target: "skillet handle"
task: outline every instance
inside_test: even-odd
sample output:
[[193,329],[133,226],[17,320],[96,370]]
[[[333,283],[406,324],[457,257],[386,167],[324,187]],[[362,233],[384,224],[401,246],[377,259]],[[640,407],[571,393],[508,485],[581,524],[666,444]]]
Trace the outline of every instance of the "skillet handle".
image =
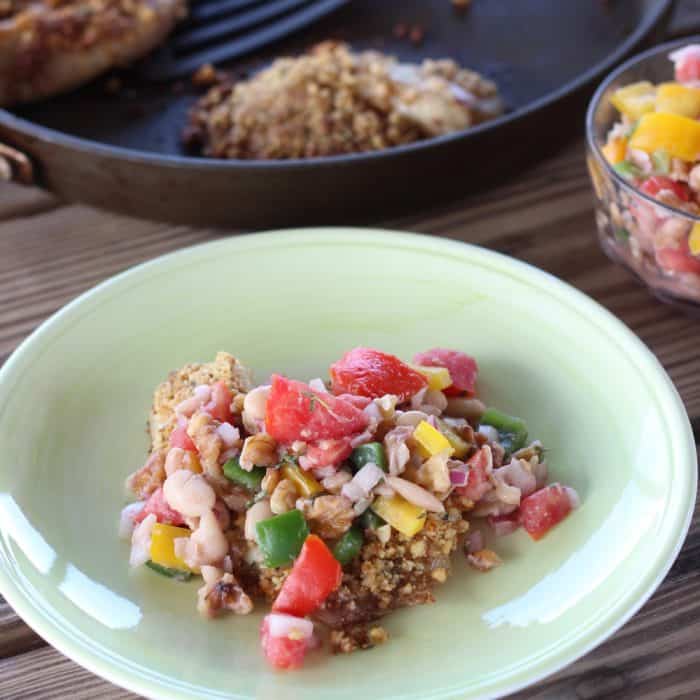
[[8,182],[13,181],[25,185],[29,185],[34,184],[34,168],[29,157],[20,151],[4,143],[0,142],[0,181]]

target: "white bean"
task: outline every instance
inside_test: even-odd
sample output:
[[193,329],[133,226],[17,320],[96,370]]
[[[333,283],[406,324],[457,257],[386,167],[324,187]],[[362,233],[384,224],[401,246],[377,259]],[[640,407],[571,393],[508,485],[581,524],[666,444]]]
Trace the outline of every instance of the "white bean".
[[186,470],[178,470],[168,477],[165,482],[163,488],[165,498],[169,506],[187,517],[197,517],[211,511],[216,501],[216,494],[204,477]]
[[272,517],[273,513],[268,499],[264,499],[256,503],[247,510],[244,531],[244,535],[247,540],[257,542],[256,524],[260,521]]

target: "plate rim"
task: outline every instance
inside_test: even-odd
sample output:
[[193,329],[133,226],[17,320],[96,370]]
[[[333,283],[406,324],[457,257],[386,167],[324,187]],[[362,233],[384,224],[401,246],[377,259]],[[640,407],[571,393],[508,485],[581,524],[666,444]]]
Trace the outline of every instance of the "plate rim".
[[[543,670],[524,679],[504,683],[497,681],[498,689],[487,697],[499,698],[530,686],[568,666],[601,644],[618,630],[644,605],[667,575],[684,543],[694,512],[697,488],[697,453],[689,418],[676,388],[658,359],[640,338],[606,308],[578,289],[549,273],[521,260],[476,245],[429,235],[371,228],[339,227],[309,227],[264,232],[205,242],[163,255],[131,267],[90,288],[62,307],[37,327],[13,352],[0,370],[0,399],[6,384],[25,355],[37,344],[41,346],[44,336],[69,318],[85,304],[105,296],[110,299],[119,294],[121,284],[208,251],[226,250],[229,255],[253,241],[273,245],[277,242],[318,245],[334,239],[349,245],[361,245],[361,235],[388,247],[420,244],[431,253],[449,254],[462,262],[482,265],[489,260],[507,275],[543,290],[553,287],[559,302],[573,308],[589,322],[600,319],[598,325],[613,339],[634,348],[635,365],[654,368],[649,379],[659,397],[658,410],[668,401],[674,412],[665,414],[667,426],[681,429],[682,435],[670,435],[670,442],[678,451],[678,465],[683,467],[684,482],[675,488],[686,488],[685,511],[671,512],[673,522],[653,566],[649,568],[633,598],[629,594],[602,615],[585,634],[591,638],[583,644],[575,640],[570,641],[570,650],[550,653],[541,664]],[[193,687],[190,695],[182,683],[177,689],[168,686],[169,678],[158,681],[128,667],[114,658],[105,658],[98,647],[85,644],[61,623],[51,619],[55,609],[41,598],[35,600],[30,595],[32,584],[20,585],[23,574],[6,566],[7,546],[4,539],[9,535],[0,528],[0,591],[17,614],[49,644],[82,667],[117,685],[150,698],[199,698],[201,688]],[[431,698],[459,698],[464,691],[464,687],[444,689]],[[247,697],[233,693],[226,697],[241,698]],[[524,672],[518,671],[513,674],[520,678]]]

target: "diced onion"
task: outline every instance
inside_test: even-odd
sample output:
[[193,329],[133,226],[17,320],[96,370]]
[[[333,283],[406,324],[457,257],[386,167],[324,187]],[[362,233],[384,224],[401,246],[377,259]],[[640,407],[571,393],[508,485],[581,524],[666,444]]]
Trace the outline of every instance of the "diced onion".
[[321,378],[315,378],[310,380],[308,384],[311,389],[317,392],[324,393],[328,393],[328,390]]
[[563,488],[567,495],[569,499],[572,509],[577,509],[580,505],[580,498],[576,490],[568,486],[564,486]]
[[225,422],[217,427],[216,431],[226,446],[230,447],[240,440],[240,433],[238,429],[228,422]]
[[432,494],[425,489],[412,482],[406,480],[399,477],[389,476],[386,479],[389,485],[400,495],[408,501],[431,512],[443,513],[445,510],[443,504]]
[[487,425],[479,425],[478,432],[486,437],[489,442],[498,442],[499,436],[498,431],[493,426]]
[[150,550],[153,526],[156,524],[156,516],[150,513],[134,530],[132,537],[132,543],[129,562],[132,567],[137,567],[146,563],[150,558]]
[[207,385],[198,385],[194,390],[194,397],[198,399],[202,403],[206,403],[210,400],[211,396],[211,387]]
[[449,471],[450,481],[453,486],[464,486],[467,484],[468,478],[467,472],[461,469],[453,469]]
[[145,505],[145,501],[141,501],[132,503],[123,508],[120,515],[119,532],[119,537],[123,539],[129,539],[133,533],[134,527],[134,519],[141,511]]
[[279,613],[271,613],[266,616],[268,626],[268,630],[271,637],[297,639],[310,639],[313,635],[313,623],[307,619]]

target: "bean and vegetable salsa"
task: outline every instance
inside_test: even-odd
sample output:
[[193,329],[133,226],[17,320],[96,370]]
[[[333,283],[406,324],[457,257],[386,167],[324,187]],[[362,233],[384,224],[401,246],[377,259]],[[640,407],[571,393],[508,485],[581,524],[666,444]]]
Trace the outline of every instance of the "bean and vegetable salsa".
[[[689,45],[670,54],[674,69],[674,80],[655,85],[648,81],[641,81],[620,87],[612,95],[610,100],[619,113],[619,118],[608,133],[602,151],[605,158],[620,175],[646,195],[664,204],[691,215],[700,216],[700,45]],[[613,212],[617,240],[630,246],[635,258],[649,257],[666,275],[681,277],[687,284],[686,293],[698,297],[700,293],[700,225],[691,219],[673,215],[638,198],[631,201],[625,200]]]
[[433,588],[446,580],[451,568],[451,554],[460,547],[469,565],[485,573],[501,563],[496,553],[485,546],[481,529],[470,528],[471,519],[482,519],[500,536],[522,528],[537,541],[579,504],[573,488],[547,483],[547,467],[541,442],[529,440],[525,421],[485,406],[476,396],[477,362],[464,352],[437,348],[416,355],[410,364],[380,350],[356,347],[330,366],[330,382],[317,378],[305,383],[274,373],[269,384],[254,386],[249,372],[235,357],[221,351],[211,363],[186,365],[156,388],[149,423],[151,450],[145,464],[127,479],[127,487],[139,500],[123,508],[120,535],[131,540],[130,564],[181,582],[201,576],[196,605],[204,617],[252,612],[255,600],[266,600],[273,606],[260,627],[262,651],[273,668],[301,668],[306,654],[325,639],[334,653],[370,648],[389,638],[378,620],[395,608],[433,602]]

